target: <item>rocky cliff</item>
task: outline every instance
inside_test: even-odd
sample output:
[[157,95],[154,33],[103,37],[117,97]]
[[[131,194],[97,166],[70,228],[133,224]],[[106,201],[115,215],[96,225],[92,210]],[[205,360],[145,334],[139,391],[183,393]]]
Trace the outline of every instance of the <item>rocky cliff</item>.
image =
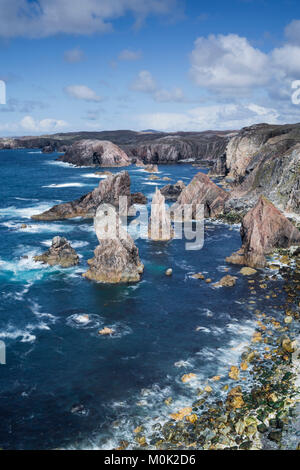
[[92,166],[115,167],[128,166],[131,162],[126,153],[121,148],[109,141],[99,140],[81,140],[68,147],[65,154],[57,159],[61,161],[71,163],[77,166]]
[[231,204],[232,208],[243,198],[247,205],[251,207],[256,203],[260,195],[264,194],[281,209],[293,212],[300,213],[300,124],[278,126],[263,124],[259,124],[241,130],[238,135],[232,138],[227,147],[226,154],[226,166],[225,173],[232,182],[233,191]]
[[300,245],[300,232],[272,203],[261,195],[255,207],[250,210],[242,220],[241,231],[242,249],[225,260],[237,264],[243,264],[252,267],[264,267],[266,263],[265,255],[270,253],[276,248],[287,248],[293,245]]

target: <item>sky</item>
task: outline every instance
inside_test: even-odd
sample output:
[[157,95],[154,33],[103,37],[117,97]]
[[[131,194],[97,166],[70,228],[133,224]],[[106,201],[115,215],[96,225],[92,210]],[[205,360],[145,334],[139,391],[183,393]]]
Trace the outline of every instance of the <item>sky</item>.
[[100,0],[0,0],[0,77],[6,88],[6,104],[0,104],[0,136],[34,135],[82,130],[93,131],[125,129],[139,130],[152,129],[167,131],[201,131],[211,129],[235,129],[261,122],[280,124],[300,121],[300,103],[292,97],[300,86],[300,4],[299,0]]

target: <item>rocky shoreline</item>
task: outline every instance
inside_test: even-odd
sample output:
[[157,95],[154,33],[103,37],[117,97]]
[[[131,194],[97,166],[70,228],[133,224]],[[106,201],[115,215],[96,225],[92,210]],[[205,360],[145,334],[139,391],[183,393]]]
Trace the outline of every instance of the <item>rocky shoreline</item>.
[[[164,402],[170,410],[170,417],[168,421],[155,424],[150,433],[145,432],[147,425],[142,422],[132,431],[132,440],[120,442],[117,450],[132,449],[182,450],[187,449],[210,450],[241,450],[284,449],[288,434],[295,416],[296,407],[299,402],[299,392],[300,352],[296,342],[300,332],[299,321],[300,255],[293,255],[289,250],[279,250],[268,264],[268,274],[264,275],[264,283],[258,279],[249,279],[250,296],[254,305],[256,289],[264,289],[265,298],[277,296],[272,289],[272,279],[278,275],[283,277],[285,281],[283,289],[286,294],[286,300],[275,316],[252,306],[256,321],[256,328],[251,342],[241,355],[239,363],[228,366],[228,376],[213,376],[199,389],[193,401],[180,409],[174,409],[172,404],[176,397],[170,397]],[[181,377],[182,383],[187,383],[197,377],[194,373],[187,373]],[[222,390],[217,392],[214,384],[222,382]],[[299,449],[298,441],[293,447]]]

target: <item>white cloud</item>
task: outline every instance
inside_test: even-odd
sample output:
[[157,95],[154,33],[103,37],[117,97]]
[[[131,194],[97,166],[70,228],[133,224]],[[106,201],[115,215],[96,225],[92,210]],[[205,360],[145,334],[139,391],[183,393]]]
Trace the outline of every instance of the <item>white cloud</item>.
[[75,48],[64,52],[64,60],[67,62],[72,63],[76,63],[81,62],[84,58],[85,57],[83,51],[79,48]]
[[145,114],[138,116],[138,123],[140,128],[152,128],[165,131],[201,131],[211,129],[238,129],[241,127],[250,125],[261,121],[273,123],[278,123],[279,118],[279,114],[274,108],[267,108],[254,104],[247,105],[227,104],[222,105],[216,105],[193,108],[183,113],[157,113]]
[[176,87],[170,90],[160,89],[159,89],[153,94],[155,101],[160,102],[182,102],[186,101],[186,99],[182,89],[178,87]]
[[0,0],[0,8],[1,12],[0,21],[0,36],[9,38],[14,37],[30,37],[34,38],[43,37],[64,33],[69,34],[84,34],[103,33],[112,30],[112,26],[111,21],[124,15],[128,12],[134,15],[137,24],[141,24],[144,19],[150,14],[174,16],[177,9],[177,0],[147,0],[147,2],[138,0],[84,0],[41,0],[37,1],[17,0]]
[[138,76],[132,84],[131,87],[132,90],[147,93],[152,93],[156,91],[157,89],[157,85],[155,80],[150,72],[146,70],[143,70],[139,72]]
[[97,95],[95,91],[88,87],[84,85],[71,85],[64,88],[64,91],[70,96],[77,99],[92,102],[99,102],[103,99]]
[[300,71],[300,46],[292,44],[284,44],[281,48],[277,48],[272,51],[272,58],[275,66],[280,70],[284,72],[289,76],[294,76],[298,74],[299,77]]
[[293,20],[290,24],[289,23],[285,29],[285,32],[287,39],[289,43],[293,43],[300,44],[300,20]]
[[20,127],[26,131],[35,132],[50,132],[57,131],[63,129],[68,125],[66,121],[49,118],[40,120],[36,120],[31,116],[27,114],[20,122]]
[[125,49],[120,52],[119,57],[118,55],[119,60],[128,61],[135,61],[139,59],[140,59],[142,54],[141,51],[135,51],[127,49]]
[[170,90],[164,89],[159,87],[155,79],[150,72],[146,70],[141,70],[138,75],[131,85],[131,90],[140,92],[150,94],[156,102],[180,102],[187,101],[181,88],[175,87]]
[[207,37],[199,37],[195,42],[195,46],[191,56],[191,68],[190,73],[192,78],[197,85],[213,90],[238,89],[246,89],[255,86],[260,86],[268,83],[271,77],[270,62],[269,57],[258,49],[254,48],[246,38],[233,34],[227,35],[211,35]]

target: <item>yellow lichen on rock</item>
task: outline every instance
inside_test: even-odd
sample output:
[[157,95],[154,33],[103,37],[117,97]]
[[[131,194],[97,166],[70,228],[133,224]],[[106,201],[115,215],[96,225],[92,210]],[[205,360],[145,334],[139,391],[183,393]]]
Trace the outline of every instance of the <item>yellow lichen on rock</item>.
[[186,417],[186,416],[190,415],[192,411],[192,407],[186,407],[180,410],[176,413],[173,413],[169,416],[173,419],[177,421],[179,421]]
[[196,378],[196,374],[192,373],[187,373],[189,374],[184,374],[181,379],[182,382],[185,383],[189,382],[191,380]]

